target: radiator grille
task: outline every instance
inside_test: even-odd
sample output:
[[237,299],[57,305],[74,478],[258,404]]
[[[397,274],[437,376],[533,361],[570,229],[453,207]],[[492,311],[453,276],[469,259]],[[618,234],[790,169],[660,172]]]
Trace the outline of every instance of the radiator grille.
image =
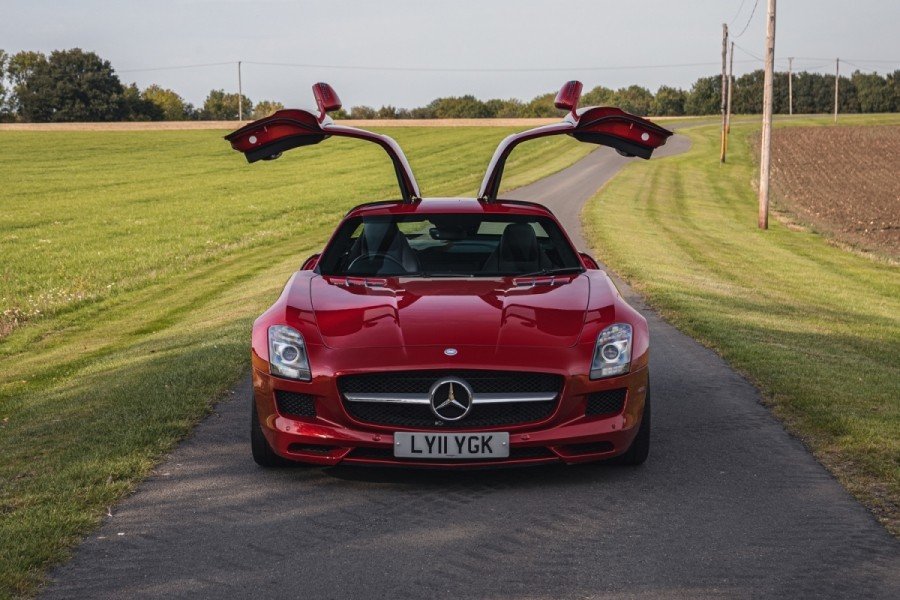
[[[542,373],[499,371],[460,370],[456,371],[423,371],[389,372],[345,376],[337,379],[345,409],[356,420],[377,425],[424,428],[463,427],[499,427],[516,425],[545,420],[554,413],[563,381],[562,376]],[[396,404],[373,402],[351,402],[344,399],[344,394],[362,393],[383,394],[428,394],[433,384],[439,379],[450,376],[465,380],[476,394],[529,393],[552,393],[558,395],[555,400],[532,402],[515,402],[492,404],[475,404],[465,417],[457,421],[446,423],[434,415],[429,405]]]

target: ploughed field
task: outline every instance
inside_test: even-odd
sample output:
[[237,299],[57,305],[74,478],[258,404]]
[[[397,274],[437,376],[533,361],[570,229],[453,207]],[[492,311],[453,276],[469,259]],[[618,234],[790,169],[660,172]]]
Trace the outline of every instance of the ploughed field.
[[889,256],[895,259],[900,258],[900,125],[871,125],[866,126],[808,127],[781,128],[773,130],[773,186],[778,206],[796,215],[798,219],[819,231],[849,245]]
[[[399,196],[393,171],[381,148],[341,138],[292,152],[277,161],[250,165],[222,139],[223,131],[53,132],[0,131],[0,389],[0,598],[33,592],[47,565],[63,559],[74,542],[93,527],[209,409],[211,403],[238,380],[248,364],[250,322],[276,298],[288,276],[310,253],[317,252],[345,212],[357,203]],[[474,195],[496,143],[518,128],[386,128],[404,147],[425,195]],[[562,169],[592,149],[569,138],[552,138],[524,145],[511,159],[505,184],[515,188]]]
[[[716,126],[681,129],[694,143],[689,152],[662,160],[627,166],[586,206],[583,215],[589,240],[600,258],[626,280],[671,323],[719,353],[761,389],[767,402],[791,431],[800,437],[851,493],[869,507],[895,536],[900,532],[900,267],[837,247],[817,233],[772,219],[768,231],[757,229],[757,196],[759,123],[745,122],[733,125],[727,163],[719,164],[720,133]],[[873,166],[897,161],[898,140],[885,140],[883,135],[900,134],[900,115],[854,115],[841,118],[860,127],[831,127],[830,119],[802,117],[776,123],[774,159],[781,160],[777,177],[807,189],[803,196],[811,207],[843,203],[843,215],[886,214],[882,206],[870,206],[870,195],[889,201],[881,190],[893,186],[895,211],[891,218],[897,223],[897,172]],[[855,156],[849,146],[860,140],[871,139],[873,146]],[[851,157],[863,175],[851,174],[838,157]],[[827,199],[815,205],[810,199],[815,194]],[[866,174],[877,183],[863,185]]]

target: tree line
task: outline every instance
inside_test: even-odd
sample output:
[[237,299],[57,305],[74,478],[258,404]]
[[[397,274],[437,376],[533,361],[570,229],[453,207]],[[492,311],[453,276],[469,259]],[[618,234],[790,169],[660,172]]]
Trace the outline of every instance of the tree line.
[[[44,53],[25,51],[10,55],[0,49],[0,120],[30,122],[196,120],[231,120],[237,118],[240,103],[243,119],[260,118],[284,107],[280,102],[264,100],[255,104],[247,97],[219,89],[210,91],[201,107],[194,107],[173,90],[151,85],[141,91],[136,84],[124,85],[109,62],[94,53],[75,48]],[[699,78],[688,90],[663,85],[654,93],[645,87],[634,85],[615,90],[598,85],[582,95],[581,105],[612,105],[638,115],[678,116],[716,114],[720,110],[721,80],[719,75]],[[472,95],[437,98],[426,106],[414,108],[356,106],[333,114],[337,118],[374,119],[510,118],[525,117],[557,117],[563,113],[553,106],[554,93],[546,93],[527,101],[515,99],[480,100]],[[884,75],[856,71],[839,81],[839,111],[845,113],[900,112],[900,69]],[[793,75],[793,113],[827,113],[833,111],[835,75],[800,72]],[[763,70],[758,70],[735,78],[731,110],[737,114],[760,113],[763,90]],[[774,109],[776,113],[788,113],[788,73],[775,73],[774,90]]]

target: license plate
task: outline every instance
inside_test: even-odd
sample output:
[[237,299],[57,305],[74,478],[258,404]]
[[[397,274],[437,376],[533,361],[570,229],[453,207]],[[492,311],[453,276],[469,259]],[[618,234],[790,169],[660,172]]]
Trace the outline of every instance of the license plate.
[[439,433],[395,432],[394,437],[394,457],[433,459],[501,458],[507,458],[509,454],[509,434],[505,432],[475,433]]

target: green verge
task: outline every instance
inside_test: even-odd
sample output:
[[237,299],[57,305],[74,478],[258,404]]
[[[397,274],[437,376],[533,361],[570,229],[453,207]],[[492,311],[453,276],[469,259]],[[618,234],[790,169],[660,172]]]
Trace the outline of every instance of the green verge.
[[[249,165],[221,139],[222,131],[182,132],[7,132],[0,135],[0,175],[4,188],[0,203],[0,302],[7,334],[0,338],[0,597],[27,596],[35,592],[48,566],[65,559],[73,545],[174,446],[247,371],[250,322],[276,298],[287,278],[306,256],[318,250],[346,210],[359,202],[398,195],[390,163],[378,147],[340,139],[290,153],[279,161]],[[388,130],[405,148],[426,195],[474,195],[494,147],[512,128],[401,128]],[[540,140],[520,147],[508,165],[507,187],[522,185],[568,166],[592,148],[565,138]]]
[[[582,219],[600,258],[646,298],[669,322],[710,347],[747,376],[762,390],[773,410],[858,499],[870,507],[892,533],[900,534],[900,273],[897,266],[840,249],[816,233],[799,231],[771,218],[768,232],[756,227],[758,166],[750,149],[750,138],[759,131],[758,122],[733,126],[727,164],[719,164],[719,130],[714,125],[681,130],[692,139],[692,150],[682,155],[626,167],[586,206]],[[842,117],[842,124],[899,123],[900,116]],[[828,124],[830,119],[795,119],[784,125],[811,126]]]

